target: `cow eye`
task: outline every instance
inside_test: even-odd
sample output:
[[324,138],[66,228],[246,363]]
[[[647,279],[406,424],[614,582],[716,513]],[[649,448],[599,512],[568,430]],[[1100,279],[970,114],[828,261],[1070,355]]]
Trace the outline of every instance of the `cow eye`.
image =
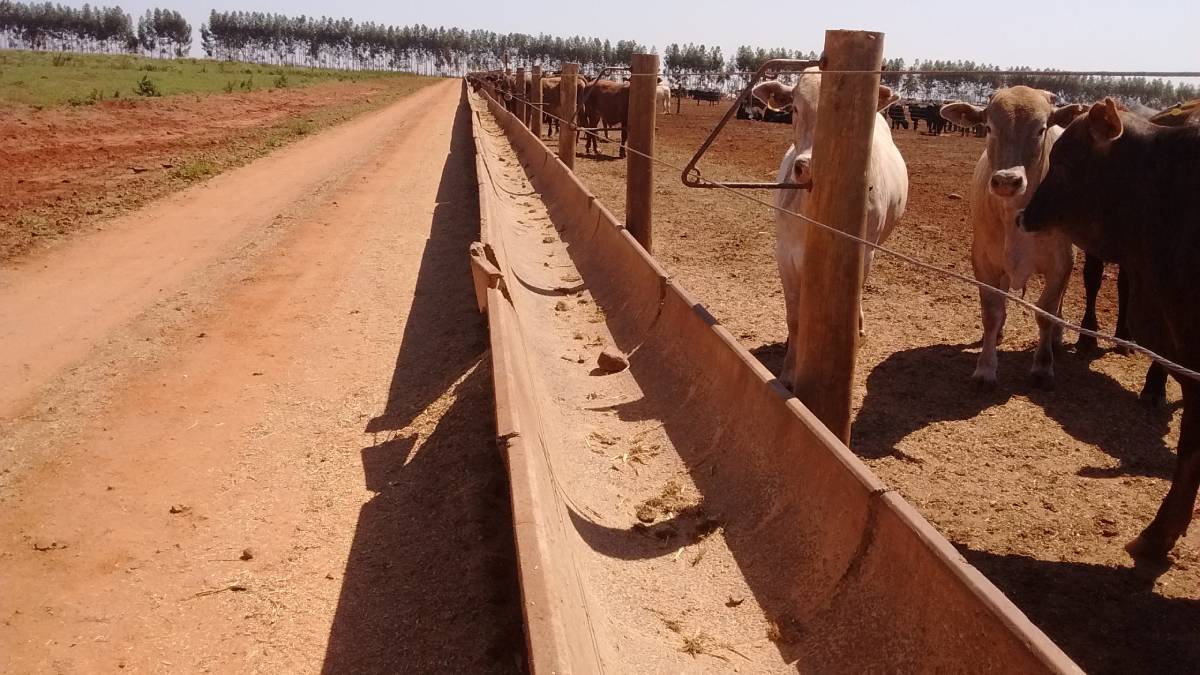
[[1044,135],[1047,129],[1045,126],[1041,128],[1038,133],[1039,136]]

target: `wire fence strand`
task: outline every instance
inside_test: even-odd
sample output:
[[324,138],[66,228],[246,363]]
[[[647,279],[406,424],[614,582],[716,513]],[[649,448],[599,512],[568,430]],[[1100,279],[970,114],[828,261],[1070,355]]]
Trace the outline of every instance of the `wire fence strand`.
[[[942,75],[965,76],[994,76],[1003,77],[1022,76],[1045,77],[1065,76],[1074,77],[1111,77],[1200,78],[1200,71],[1187,70],[1181,71],[1132,71],[1110,70],[932,70],[925,69],[871,70],[822,70],[809,70],[783,71],[796,75],[838,74],[849,75]],[[676,74],[640,73],[624,74],[620,77],[667,77],[687,78],[691,77],[748,76],[754,75],[756,71],[738,71],[728,72],[714,71],[710,73],[697,73],[685,72]],[[557,77],[561,73],[548,71],[543,71],[542,77]],[[619,68],[608,68],[608,70],[627,70]]]
[[[792,216],[839,237],[864,246],[923,270],[973,286],[984,292],[1000,296],[1035,315],[1043,318],[1064,329],[1123,347],[1148,357],[1176,375],[1200,382],[1200,372],[1170,360],[1132,341],[1083,327],[1065,320],[1008,290],[1002,289],[957,272],[937,266],[896,250],[831,226],[804,215],[776,205],[752,194],[711,181],[701,176],[697,170],[694,174],[697,180],[746,200],[780,213]],[[569,129],[573,128],[606,143],[611,141],[588,129],[579,127],[575,123],[543,110],[544,113]],[[684,168],[650,154],[641,152],[626,145],[625,150],[683,174]],[[518,95],[510,93],[511,98],[533,105],[533,103]],[[541,109],[548,104],[540,104]]]

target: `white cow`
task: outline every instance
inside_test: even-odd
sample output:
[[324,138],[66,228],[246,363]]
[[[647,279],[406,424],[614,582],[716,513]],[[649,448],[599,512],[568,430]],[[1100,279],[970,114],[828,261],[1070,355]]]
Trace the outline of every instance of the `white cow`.
[[[779,182],[793,182],[810,185],[821,177],[812,175],[811,161],[817,118],[821,78],[819,68],[813,67],[806,70],[794,87],[775,81],[764,82],[754,87],[753,94],[774,109],[789,108],[793,110],[794,143],[783,157],[778,176]],[[906,165],[893,141],[888,124],[881,115],[876,115],[868,173],[870,185],[866,229],[866,237],[877,244],[885,241],[905,211],[908,194],[908,177]],[[795,366],[798,324],[798,302],[803,273],[805,245],[809,224],[800,218],[776,211],[777,246],[776,253],[785,297],[788,332],[788,347],[780,379],[790,389],[795,380]],[[777,207],[808,216],[810,188],[777,191],[775,201]],[[899,99],[885,86],[880,86],[878,110],[882,111]],[[871,267],[873,251],[869,248],[865,253],[863,282]]]
[[663,82],[663,78],[659,77],[656,89],[656,104],[664,115],[670,115],[671,89],[667,83]]
[[[1074,250],[1068,238],[1059,231],[1046,234],[1029,234],[1016,227],[1016,214],[1029,203],[1047,170],[1051,148],[1066,125],[1086,108],[1077,104],[1055,108],[1053,93],[1022,86],[996,90],[986,108],[962,102],[950,103],[941,109],[942,117],[954,124],[968,128],[985,123],[988,130],[987,145],[976,166],[971,185],[970,220],[973,229],[972,260],[976,280],[1005,290],[1023,289],[1032,274],[1043,274],[1046,284],[1037,302],[1040,308],[1059,316],[1073,266]],[[993,388],[997,381],[997,345],[1000,341],[1006,314],[1006,299],[992,292],[980,290],[983,331],[980,354],[972,380],[980,387]],[[1053,350],[1062,341],[1062,329],[1038,316],[1039,342],[1031,372],[1036,386],[1053,388]]]

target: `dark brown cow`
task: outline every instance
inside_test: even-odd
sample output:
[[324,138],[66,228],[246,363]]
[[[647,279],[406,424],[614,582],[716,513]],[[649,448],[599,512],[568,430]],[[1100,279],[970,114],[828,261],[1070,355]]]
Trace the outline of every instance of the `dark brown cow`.
[[[1074,243],[1103,259],[1119,263],[1129,279],[1129,329],[1136,342],[1191,369],[1200,369],[1200,277],[1196,270],[1200,255],[1200,126],[1161,127],[1117,109],[1112,99],[1105,99],[1071,124],[1052,150],[1049,173],[1018,220],[1026,231],[1035,232],[1054,229],[1065,233]],[[1135,558],[1163,558],[1189,527],[1200,480],[1200,381],[1180,377],[1184,406],[1173,484],[1150,525],[1125,548]]]
[[[1083,278],[1085,293],[1085,313],[1081,323],[1082,327],[1097,331],[1099,327],[1096,309],[1098,295],[1102,285],[1105,262],[1091,253],[1085,251],[1085,261],[1083,269]],[[1139,398],[1151,407],[1157,407],[1165,403],[1167,372],[1155,362],[1149,366]],[[1128,281],[1125,275],[1118,270],[1118,309],[1115,336],[1124,339],[1131,339],[1127,323],[1128,309]],[[1158,115],[1158,111],[1137,103],[1125,105],[1117,103],[1118,110],[1130,112],[1140,118],[1149,120]],[[1098,347],[1096,339],[1082,334],[1075,345],[1078,350],[1087,353],[1094,353]],[[1118,353],[1127,353],[1124,348],[1117,348]]]
[[516,114],[520,111],[520,104],[526,97],[527,85],[531,83],[531,73],[525,72],[523,82],[515,72],[502,76],[500,90],[503,94],[502,101],[509,112]]
[[[586,84],[582,100],[584,102],[585,114],[584,126],[596,128],[602,125],[606,128],[620,125],[621,135],[621,143],[618,156],[624,159],[627,134],[627,119],[629,95],[629,84],[615,82],[608,80],[597,80]],[[589,133],[585,147],[585,152],[590,148],[599,155],[597,138]]]
[[1179,103],[1149,118],[1151,122],[1163,126],[1171,126],[1200,125],[1200,99],[1194,99],[1187,102]]
[[[545,112],[554,115],[545,117],[547,134],[552,135],[559,126],[559,122],[557,118],[570,119],[568,111],[562,110],[562,97],[560,88],[561,78],[556,76],[542,79],[543,94],[542,98]],[[577,90],[576,95],[577,104],[583,100],[585,83],[583,77],[576,77]]]

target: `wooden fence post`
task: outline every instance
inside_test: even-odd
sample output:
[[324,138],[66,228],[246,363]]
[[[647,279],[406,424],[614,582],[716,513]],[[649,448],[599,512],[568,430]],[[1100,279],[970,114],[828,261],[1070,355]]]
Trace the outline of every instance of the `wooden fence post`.
[[541,80],[542,76],[542,69],[540,65],[534,65],[532,69],[531,92],[530,100],[533,102],[531,113],[531,123],[530,127],[535,137],[540,139],[542,134],[543,111],[542,104],[543,100]]
[[[849,444],[851,392],[858,343],[864,247],[809,224],[798,310],[799,318],[794,391],[803,403],[842,441]],[[831,72],[822,75],[812,161],[813,189],[807,215],[817,221],[863,238],[865,232],[868,189],[868,165],[875,123],[880,78],[878,74],[838,74]],[[823,71],[879,71],[882,63],[883,33],[831,30],[826,33]]]
[[653,162],[639,153],[653,157],[655,135],[657,78],[659,71],[659,56],[654,54],[632,54],[631,61],[627,122],[629,126],[627,137],[628,150],[627,157],[626,228],[647,252],[652,252],[652,214],[654,179]]
[[532,71],[527,71],[525,84],[523,85],[524,91],[525,108],[523,114],[523,120],[527,128],[531,127],[534,109],[529,103],[532,99]]
[[526,111],[527,107],[524,101],[527,94],[525,82],[525,67],[516,68],[515,81],[512,94],[516,97],[515,104],[513,111],[518,120],[527,124]]
[[578,63],[565,63],[562,67],[562,73],[560,81],[560,93],[561,109],[555,113],[568,122],[559,125],[558,155],[562,162],[569,168],[573,170],[574,166],[577,129],[574,121],[577,105],[577,80],[580,67]]

